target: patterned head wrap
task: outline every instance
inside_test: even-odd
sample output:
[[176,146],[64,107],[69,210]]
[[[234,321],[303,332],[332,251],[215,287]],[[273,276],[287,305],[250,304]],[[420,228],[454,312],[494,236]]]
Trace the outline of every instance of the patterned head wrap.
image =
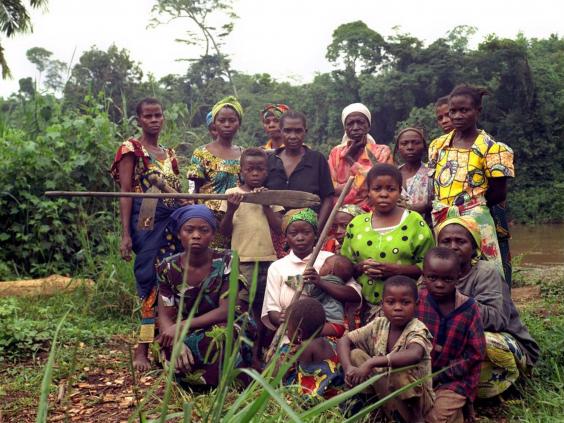
[[300,209],[294,209],[289,211],[283,216],[282,225],[282,230],[285,234],[289,225],[294,222],[299,221],[304,221],[308,223],[313,226],[315,231],[317,231],[317,215],[312,209],[306,208]]
[[272,115],[277,118],[280,118],[283,114],[284,113],[289,110],[288,106],[284,104],[267,104],[264,108],[260,113],[261,120],[263,121],[270,115]]
[[214,117],[211,111],[206,115],[206,126],[209,128],[213,122],[214,118]]
[[357,112],[362,114],[367,118],[370,125],[371,125],[371,114],[369,110],[364,104],[360,103],[353,103],[344,108],[342,112],[342,123],[344,127],[345,125],[345,121],[348,116],[353,113]]
[[339,212],[345,213],[351,215],[353,218],[361,214],[365,213],[365,212],[362,208],[355,204],[346,204],[339,208],[338,211]]
[[211,211],[206,206],[197,204],[195,205],[190,205],[181,207],[175,210],[171,215],[171,219],[175,222],[176,226],[176,231],[178,232],[184,223],[191,219],[196,218],[200,218],[204,220],[211,226],[213,231],[215,232],[217,228],[218,223],[215,217]]
[[211,111],[213,119],[215,120],[215,118],[221,109],[225,107],[230,107],[235,110],[240,120],[242,120],[243,114],[243,109],[241,105],[237,99],[233,96],[229,96],[224,98],[219,101],[213,106]]
[[470,234],[474,240],[476,244],[476,248],[475,255],[478,258],[482,256],[481,249],[481,236],[478,224],[472,217],[468,216],[455,216],[447,219],[438,225],[435,230],[437,239],[438,239],[440,232],[447,226],[451,224],[456,224],[461,226],[465,228]]

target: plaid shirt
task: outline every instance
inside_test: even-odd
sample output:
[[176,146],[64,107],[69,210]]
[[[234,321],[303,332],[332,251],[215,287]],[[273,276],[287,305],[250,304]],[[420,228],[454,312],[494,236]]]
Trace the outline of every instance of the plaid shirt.
[[421,289],[417,313],[417,318],[427,325],[433,337],[433,349],[431,353],[432,369],[435,372],[451,365],[451,367],[434,378],[434,388],[449,389],[474,401],[480,374],[480,366],[485,357],[486,347],[484,332],[478,307],[474,299],[466,297],[456,290],[455,309],[446,316],[443,316],[436,301],[429,295],[427,289]]

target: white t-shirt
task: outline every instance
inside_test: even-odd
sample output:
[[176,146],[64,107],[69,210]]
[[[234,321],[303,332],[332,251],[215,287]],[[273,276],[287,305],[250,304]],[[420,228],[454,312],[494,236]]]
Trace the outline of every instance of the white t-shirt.
[[[296,291],[285,283],[290,277],[294,277],[303,274],[310,257],[309,255],[302,260],[291,251],[287,256],[272,263],[268,270],[266,291],[261,314],[261,319],[265,326],[271,329],[276,330],[270,321],[268,314],[269,311],[276,311],[280,312],[289,306]],[[321,251],[315,261],[314,268],[319,272],[326,259],[335,254],[325,251]],[[353,278],[345,284],[351,287],[359,294],[359,301],[362,301],[362,288]]]

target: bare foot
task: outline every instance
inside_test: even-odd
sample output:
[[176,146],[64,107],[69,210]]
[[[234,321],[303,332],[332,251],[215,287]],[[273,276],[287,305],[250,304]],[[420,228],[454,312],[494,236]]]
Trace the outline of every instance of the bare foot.
[[149,348],[149,343],[140,343],[136,348],[134,353],[133,368],[138,372],[145,372],[151,369],[151,364],[148,358]]

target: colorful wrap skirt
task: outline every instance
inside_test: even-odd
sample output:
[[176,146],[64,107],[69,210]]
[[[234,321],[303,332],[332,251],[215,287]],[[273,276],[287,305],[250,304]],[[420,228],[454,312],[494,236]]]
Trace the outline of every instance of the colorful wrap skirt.
[[527,361],[526,356],[517,342],[510,334],[502,332],[497,333],[491,332],[485,332],[486,344],[486,359],[482,362],[477,396],[480,398],[490,398],[499,395],[515,383],[521,372],[526,369]]
[[[297,394],[305,399],[305,403],[310,405],[318,403],[337,395],[342,392],[344,385],[344,375],[337,355],[331,358],[324,360],[320,363],[311,363],[307,365],[296,363],[292,366],[284,380],[285,385],[290,385],[295,388]],[[300,346],[288,344],[285,344],[280,347],[280,361],[284,361],[288,355],[294,354]],[[330,341],[334,345],[332,341]]]

